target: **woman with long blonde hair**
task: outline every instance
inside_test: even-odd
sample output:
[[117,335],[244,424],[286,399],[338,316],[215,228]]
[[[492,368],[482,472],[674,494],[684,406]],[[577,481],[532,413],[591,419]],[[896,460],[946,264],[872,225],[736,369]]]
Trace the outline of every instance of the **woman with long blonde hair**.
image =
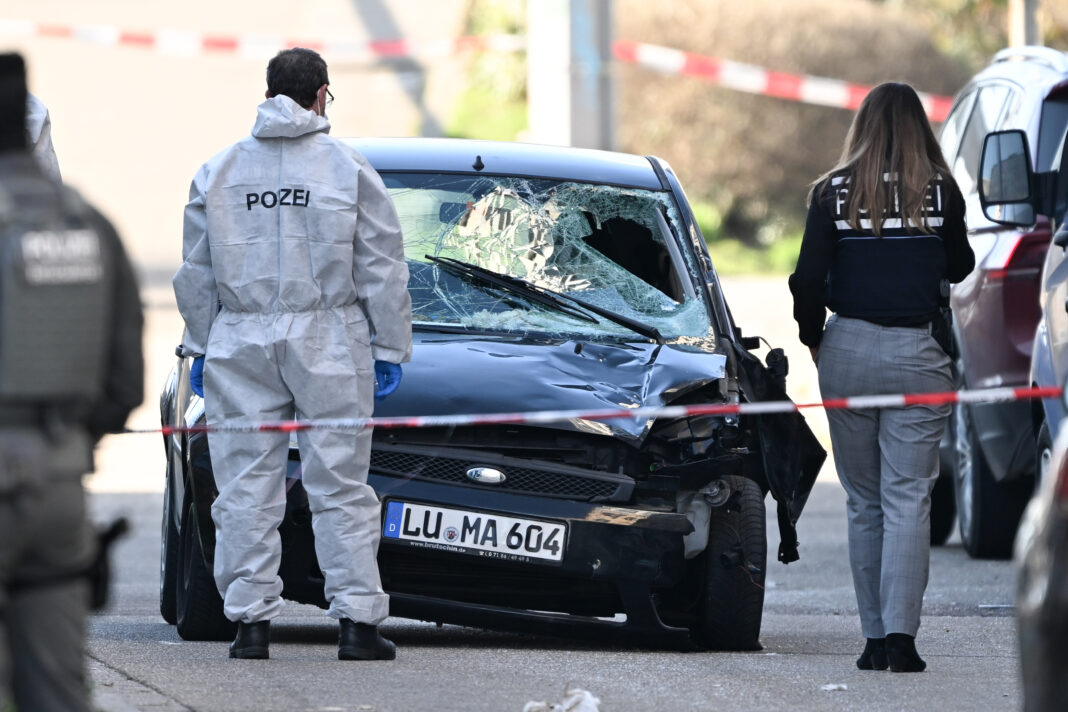
[[[823,399],[870,394],[917,393],[951,390],[951,334],[943,314],[949,282],[960,282],[974,268],[974,256],[966,237],[964,200],[944,159],[916,91],[906,84],[885,82],[868,93],[853,120],[838,165],[813,183],[802,247],[790,284],[801,341],[811,349]],[[938,449],[951,406],[920,405],[901,408],[827,411],[836,470],[847,495],[849,555],[863,633],[868,641],[856,664],[860,668],[919,673],[927,666],[914,647],[929,567],[931,493],[938,471]]]

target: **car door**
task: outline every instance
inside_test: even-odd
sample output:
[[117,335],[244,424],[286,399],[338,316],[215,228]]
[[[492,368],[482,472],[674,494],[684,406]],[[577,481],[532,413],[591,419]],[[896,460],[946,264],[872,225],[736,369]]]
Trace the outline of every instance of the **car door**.
[[[1049,352],[1048,368],[1052,371],[1052,383],[1039,384],[1064,386],[1068,380],[1068,256],[1065,245],[1052,244],[1047,254],[1043,275],[1042,312]],[[1052,217],[1061,230],[1065,230],[1065,207],[1068,202],[1068,151],[1064,143],[1068,140],[1068,89],[1047,100],[1043,106],[1036,168],[1040,172],[1058,168],[1056,212]],[[1064,407],[1046,408],[1050,433],[1056,433],[1064,414]],[[1063,233],[1056,242],[1063,242]],[[1036,353],[1036,358],[1044,356]]]

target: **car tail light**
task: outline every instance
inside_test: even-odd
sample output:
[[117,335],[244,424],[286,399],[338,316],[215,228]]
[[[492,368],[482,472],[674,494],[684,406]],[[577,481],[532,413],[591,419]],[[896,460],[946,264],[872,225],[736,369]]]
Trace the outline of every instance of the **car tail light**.
[[1048,219],[1042,218],[1033,231],[1025,233],[1012,231],[1000,234],[994,247],[983,261],[984,280],[1000,287],[1003,327],[1009,342],[1022,359],[1030,359],[1035,329],[1041,317],[1039,298],[1042,271],[1051,236]]
[[1019,280],[1037,280],[1041,272],[1051,236],[1048,222],[1038,225],[1035,231],[1003,239],[991,252],[987,260],[988,279]]

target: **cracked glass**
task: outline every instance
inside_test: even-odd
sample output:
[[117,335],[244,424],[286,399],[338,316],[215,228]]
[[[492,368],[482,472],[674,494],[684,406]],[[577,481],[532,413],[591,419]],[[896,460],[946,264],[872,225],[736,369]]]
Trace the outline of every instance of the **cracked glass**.
[[427,256],[453,259],[524,280],[540,288],[580,299],[658,330],[665,339],[713,336],[709,314],[694,285],[701,283],[698,264],[677,236],[685,234],[674,200],[668,192],[575,182],[516,177],[413,173],[382,173],[401,221],[409,270],[414,324],[417,328],[641,339],[632,329],[602,316],[584,320],[524,295],[521,289],[510,289],[432,262]]

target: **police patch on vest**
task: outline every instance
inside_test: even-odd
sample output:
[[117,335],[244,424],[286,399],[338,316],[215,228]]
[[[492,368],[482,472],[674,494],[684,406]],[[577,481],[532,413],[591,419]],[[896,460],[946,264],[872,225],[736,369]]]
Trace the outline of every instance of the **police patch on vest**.
[[246,210],[251,211],[253,207],[258,205],[268,209],[283,206],[308,207],[310,199],[310,190],[291,188],[281,188],[277,191],[265,191],[261,193],[246,193]]
[[95,231],[87,229],[58,231],[30,231],[23,234],[20,240],[23,272],[27,283],[31,285],[49,285],[86,284],[98,282],[103,274],[99,237]]

